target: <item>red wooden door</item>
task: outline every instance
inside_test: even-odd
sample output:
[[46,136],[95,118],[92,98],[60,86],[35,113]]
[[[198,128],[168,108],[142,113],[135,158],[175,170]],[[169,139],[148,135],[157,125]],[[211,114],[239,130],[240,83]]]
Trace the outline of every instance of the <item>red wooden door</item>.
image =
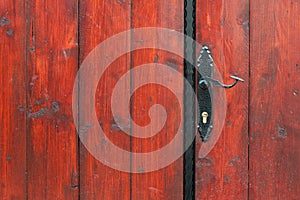
[[[300,38],[300,2],[293,0],[234,0],[230,1],[178,0],[163,1],[125,0],[108,1],[104,0],[48,0],[1,0],[0,6],[0,199],[7,199],[205,199],[300,199],[300,106],[299,102],[300,68]],[[225,82],[230,82],[229,75],[237,75],[246,81],[225,92],[225,122],[219,137],[212,149],[204,156],[199,153],[204,144],[196,130],[197,105],[192,101],[190,108],[187,103],[188,85],[183,81],[184,76],[196,83],[195,72],[187,70],[188,63],[183,57],[195,64],[201,50],[196,47],[190,51],[189,40],[182,36],[186,34],[198,43],[209,47],[217,69]],[[187,126],[195,131],[195,142],[186,143]],[[193,115],[192,119],[185,117],[189,114]],[[103,134],[97,134],[101,128]]]

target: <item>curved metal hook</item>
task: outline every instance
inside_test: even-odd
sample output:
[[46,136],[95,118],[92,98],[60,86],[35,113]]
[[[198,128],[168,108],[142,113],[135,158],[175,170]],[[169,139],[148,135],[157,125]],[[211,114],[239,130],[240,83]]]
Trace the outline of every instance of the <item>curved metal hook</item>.
[[235,80],[234,83],[228,85],[228,84],[221,83],[219,80],[216,80],[209,77],[206,77],[204,78],[215,84],[224,88],[231,88],[235,86],[239,81],[243,82],[245,81],[241,78],[236,76],[231,75],[233,76],[230,76],[231,78]]

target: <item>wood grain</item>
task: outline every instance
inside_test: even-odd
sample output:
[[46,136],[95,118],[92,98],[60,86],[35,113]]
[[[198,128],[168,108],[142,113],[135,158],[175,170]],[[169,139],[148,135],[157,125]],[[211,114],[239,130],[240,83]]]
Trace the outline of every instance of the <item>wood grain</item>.
[[[1,0],[0,8],[0,199],[7,199],[183,199],[183,158],[179,159],[170,165],[157,171],[145,173],[135,160],[112,155],[116,161],[129,164],[132,170],[142,173],[125,173],[108,167],[93,157],[83,144],[78,144],[72,113],[72,91],[75,78],[79,65],[98,44],[116,34],[131,28],[152,27],[163,27],[183,32],[184,24],[184,0],[161,1],[129,0],[93,0],[66,0],[54,1],[32,0],[25,1],[9,0]],[[204,158],[198,158],[198,153],[202,143],[197,135],[196,158],[196,199],[300,199],[300,175],[299,171],[300,159],[300,106],[299,102],[300,92],[300,49],[299,45],[300,25],[300,2],[293,0],[284,1],[270,0],[244,0],[218,1],[197,0],[197,41],[208,46],[211,50],[215,63],[222,75],[225,82],[231,82],[230,75],[237,75],[247,80],[226,91],[227,110],[225,124],[220,138],[212,151]],[[94,105],[100,125],[111,142],[122,149],[139,153],[155,151],[170,142],[178,128],[178,121],[183,120],[180,105],[183,99],[179,100],[166,88],[152,83],[135,90],[130,102],[121,102],[124,109],[119,110],[117,118],[113,117],[111,107],[111,95],[119,79],[130,70],[147,63],[167,65],[183,74],[183,59],[171,53],[153,48],[134,51],[121,56],[110,65],[99,82]],[[158,127],[163,116],[151,121],[147,111],[155,104],[161,104],[165,109],[168,117],[164,127],[155,136],[145,139],[128,136],[116,123],[125,124],[129,132],[137,134],[137,130],[131,127],[132,123],[125,109],[130,109],[133,121],[142,126],[152,123]],[[156,73],[149,65],[149,72],[143,75],[131,73],[131,79],[123,85],[124,92],[134,88],[136,83],[142,79],[150,80]],[[129,49],[146,41],[132,31],[123,45]],[[166,40],[170,45],[183,44],[183,41]],[[177,88],[183,92],[183,83],[174,82]],[[158,37],[159,31],[151,37]],[[108,51],[115,51],[112,46]],[[146,164],[152,162],[144,160]]]
[[[98,0],[92,1],[80,0],[80,37],[79,41],[80,45],[80,64],[88,55],[88,54],[102,42],[120,32],[130,29],[130,19],[131,1],[123,0],[118,1],[104,0]],[[92,156],[87,150],[85,146],[81,143],[80,148],[80,199],[121,199],[126,200],[130,199],[130,174],[113,169],[103,164]],[[100,79],[95,97],[95,105],[90,105],[95,107],[99,122],[106,136],[114,144],[120,148],[130,151],[130,137],[124,133],[117,124],[117,122],[130,124],[129,117],[125,115],[125,110],[130,108],[126,106],[122,107],[118,112],[120,115],[116,118],[112,115],[111,106],[111,101],[112,93],[118,80],[130,69],[130,53],[120,57],[110,65]],[[130,164],[130,159],[125,160],[117,155],[110,155],[118,162],[124,162]],[[113,52],[116,46],[108,47],[105,55],[98,56],[110,56],[110,52]],[[130,35],[128,35],[128,42],[118,44],[126,46],[130,51]],[[123,86],[124,91],[129,91],[130,86],[129,82]],[[80,88],[81,92],[86,88]],[[94,140],[90,136],[88,140]],[[98,77],[89,77],[92,79]]]
[[25,84],[26,74],[26,61],[25,57],[26,43],[26,29],[25,4],[18,1],[4,0],[0,2],[0,114],[1,118],[0,123],[0,199],[26,199],[26,88]]
[[[182,120],[182,111],[179,105],[182,105],[183,95],[177,99],[168,88],[162,87],[155,84],[148,84],[134,92],[132,99],[132,117],[135,123],[141,126],[145,126],[152,122],[153,127],[159,127],[160,122],[164,117],[158,116],[157,118],[150,120],[148,113],[150,107],[155,104],[159,104],[163,106],[167,114],[167,120],[163,127],[156,135],[146,139],[132,137],[132,152],[151,152],[156,151],[168,144],[174,137],[177,132],[179,120]],[[160,170],[147,173],[137,174],[132,174],[132,199],[183,199],[183,160],[182,157],[170,165]],[[182,32],[184,27],[184,16],[183,12],[184,0],[161,1],[157,0],[153,1],[137,0],[133,0],[132,19],[132,28],[151,27],[163,27]],[[132,67],[135,68],[143,64],[152,63],[159,63],[172,68],[183,74],[183,59],[173,54],[153,48],[134,51],[132,55]],[[133,89],[137,81],[144,80],[151,80],[155,74],[154,69],[149,66],[149,73],[141,74],[132,73],[132,79]],[[133,33],[131,42],[133,46],[143,41],[148,42],[143,36],[137,36]],[[132,166],[133,171],[143,172],[143,168],[136,161],[134,156]],[[163,39],[171,45],[179,44],[183,45],[183,41],[170,40],[169,38]],[[150,160],[144,160],[145,165],[150,165],[156,162],[162,162],[153,158]],[[178,81],[173,83],[180,90],[183,92],[183,82]],[[133,128],[132,131],[136,135],[137,130]],[[158,38],[158,35],[152,35],[153,38]],[[166,159],[165,156],[159,159]],[[157,46],[154,42],[153,47]]]
[[299,39],[300,29],[300,5],[299,1],[288,0],[290,1],[259,0],[257,1],[251,1],[251,77],[250,94],[251,94],[250,109],[250,199],[300,199],[300,174],[299,170],[300,160],[300,127],[299,123],[300,119],[300,106],[299,102],[300,81],[299,77],[300,71],[300,53]]
[[28,108],[28,141],[27,145],[28,177],[28,199],[76,199],[78,195],[77,139],[72,114],[72,95],[73,85],[77,69],[77,56],[78,52],[77,33],[77,0],[71,0],[49,1],[38,0],[36,1],[28,1],[28,40],[27,44],[28,58],[27,84]]
[[229,75],[238,75],[247,81],[244,83],[239,83],[236,87],[226,90],[227,112],[224,127],[220,137],[213,149],[205,158],[199,159],[199,150],[202,144],[198,136],[197,138],[196,151],[196,199],[247,199],[248,179],[248,82],[249,44],[249,4],[247,0],[220,1],[215,1],[197,0],[197,20],[196,25],[197,33],[196,37],[198,42],[203,45],[207,45],[211,50],[215,63],[223,77],[225,83],[231,82]]

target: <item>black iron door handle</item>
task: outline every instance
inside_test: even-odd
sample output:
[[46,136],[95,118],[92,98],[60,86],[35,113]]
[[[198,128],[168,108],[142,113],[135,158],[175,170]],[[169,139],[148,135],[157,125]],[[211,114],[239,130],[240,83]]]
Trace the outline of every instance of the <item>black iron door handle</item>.
[[199,107],[198,120],[198,130],[201,138],[203,142],[207,142],[210,136],[211,132],[213,128],[213,116],[212,99],[213,89],[212,85],[216,85],[225,88],[231,88],[235,86],[239,81],[244,82],[244,80],[236,76],[230,76],[235,80],[234,83],[228,85],[220,82],[220,81],[213,79],[214,62],[212,57],[210,51],[207,46],[203,46],[200,53],[198,60],[198,81],[199,79],[197,90],[197,94]]

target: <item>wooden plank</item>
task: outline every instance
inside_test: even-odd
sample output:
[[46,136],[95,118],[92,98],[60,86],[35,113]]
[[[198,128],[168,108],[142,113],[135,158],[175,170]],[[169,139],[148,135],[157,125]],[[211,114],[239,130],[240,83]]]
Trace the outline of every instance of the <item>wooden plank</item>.
[[300,127],[299,123],[300,119],[300,106],[299,101],[300,81],[299,77],[300,71],[300,59],[299,55],[300,49],[299,43],[300,25],[300,5],[299,1],[291,1],[259,0],[257,1],[251,1],[251,82],[250,92],[251,96],[250,106],[250,199],[299,199],[300,177],[299,164],[300,166],[300,141],[299,137]]
[[0,114],[1,118],[0,123],[0,199],[26,199],[26,112],[26,58],[25,54],[26,50],[26,31],[25,2],[4,0],[0,2],[0,76]]
[[196,37],[198,42],[203,45],[207,45],[211,50],[215,63],[223,77],[225,83],[233,81],[228,77],[231,75],[237,75],[245,79],[245,83],[240,83],[232,89],[226,90],[227,111],[223,130],[219,139],[211,152],[205,158],[199,158],[199,153],[202,143],[197,136],[196,149],[196,199],[247,199],[248,179],[248,88],[249,40],[249,0],[216,1],[197,0],[197,18],[197,35]]
[[28,199],[76,199],[78,195],[77,138],[74,125],[71,106],[73,85],[77,69],[78,52],[77,33],[77,0],[71,0],[49,1],[38,0],[28,2],[29,16],[28,20],[29,26],[28,52],[28,89],[28,148],[27,152],[28,168]]
[[[183,104],[183,82],[177,81],[166,88],[155,84],[147,84],[135,91],[132,97],[132,117],[134,122],[140,126],[146,126],[150,124],[153,128],[151,131],[157,130],[163,120],[163,116],[158,116],[150,120],[148,113],[150,107],[155,104],[159,104],[163,106],[167,114],[167,120],[161,130],[154,136],[147,138],[132,137],[132,151],[136,153],[149,153],[159,150],[173,140],[179,127],[177,126],[183,118],[182,112]],[[143,169],[139,164],[144,163],[148,167],[155,162],[155,156],[149,160],[145,159],[136,160],[136,156],[132,158],[132,170],[139,173],[132,174],[132,199],[183,199],[183,161],[182,157],[177,160],[165,168],[147,173],[143,173]],[[153,1],[137,0],[133,0],[132,19],[132,28],[151,27],[163,27],[182,32],[184,28],[184,0],[179,0],[161,1],[157,0]],[[134,51],[132,55],[132,67],[137,68],[141,65],[151,63],[159,63],[174,69],[183,75],[183,59],[173,54],[153,48]],[[137,82],[144,81],[149,82],[157,76],[155,69],[148,66],[149,70],[143,74],[136,73],[132,73],[132,88],[135,88]],[[132,40],[132,46],[139,45],[139,43],[148,42],[147,36],[151,38],[158,38],[158,35],[139,34],[138,37],[133,31]],[[158,42],[168,42],[170,46],[183,45],[183,41],[174,40],[166,38],[162,41],[158,40]],[[175,86],[178,90],[182,91],[182,97],[175,98],[170,90],[171,86]],[[137,128],[132,127],[132,132],[135,136],[139,134]],[[162,162],[163,159],[169,159],[163,156],[156,162]],[[157,48],[155,40],[152,45]],[[181,141],[183,147],[183,138]],[[158,34],[163,32],[157,31]]]
[[[95,47],[102,42],[118,33],[130,29],[130,16],[131,2],[124,0],[113,1],[107,0],[97,0],[93,1],[81,0],[80,3],[80,62],[82,62]],[[83,144],[80,144],[80,199],[122,199],[126,200],[130,199],[130,174],[113,169],[103,164],[92,156]],[[117,82],[125,72],[130,69],[130,53],[120,57],[110,65],[100,79],[95,97],[95,105],[90,105],[95,107],[99,122],[106,136],[113,144],[122,149],[130,151],[130,137],[127,135],[118,127],[117,122],[125,122],[129,125],[129,121],[125,111],[127,107],[122,107],[118,112],[120,115],[117,120],[112,114],[111,99],[113,91]],[[99,55],[101,62],[101,57],[105,58],[105,56],[109,57],[111,52],[118,47],[112,46],[107,49],[105,55]],[[127,162],[130,167],[130,159],[126,160],[118,159],[118,155],[112,155],[110,156],[115,158],[117,163]],[[128,35],[128,42],[120,42],[119,46],[126,46],[130,51],[130,35]],[[129,91],[129,82],[123,86],[124,91]],[[91,82],[99,77],[89,77]],[[92,141],[96,138],[88,137],[88,140]],[[80,88],[81,92],[89,88]],[[99,69],[95,68],[95,72]],[[94,59],[99,59],[99,56]]]

